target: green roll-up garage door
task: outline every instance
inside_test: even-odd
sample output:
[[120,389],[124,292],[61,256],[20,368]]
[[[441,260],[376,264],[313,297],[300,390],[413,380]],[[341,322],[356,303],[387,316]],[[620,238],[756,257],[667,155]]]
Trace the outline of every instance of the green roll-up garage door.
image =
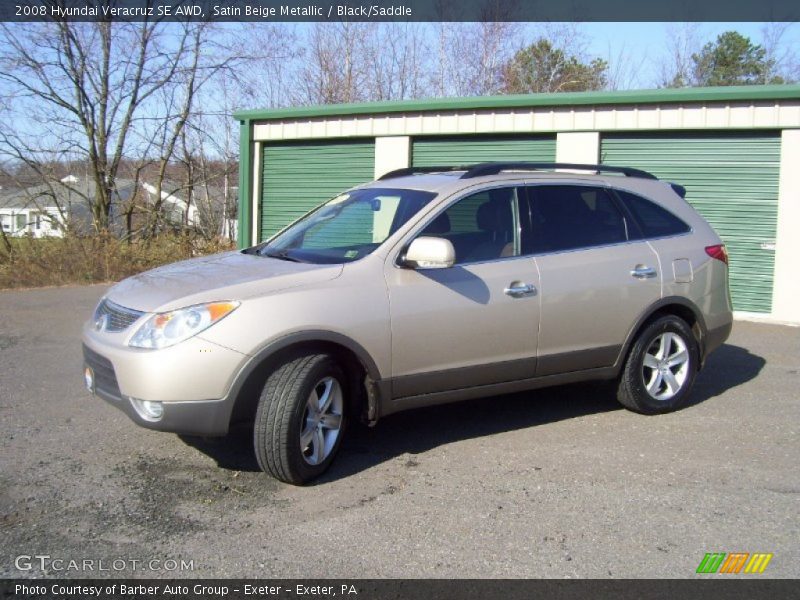
[[554,162],[556,153],[555,136],[460,136],[458,137],[423,137],[414,139],[412,150],[412,164],[419,167],[430,166],[456,166],[495,161],[533,161]]
[[261,240],[265,240],[276,232],[315,207],[349,188],[374,179],[374,140],[345,141],[337,140],[266,144],[263,149],[261,221]]
[[780,142],[779,134],[770,132],[737,132],[728,134],[718,132],[713,134],[690,133],[625,135],[605,135],[602,140],[601,153],[603,163],[644,169],[665,180],[681,184],[687,188],[687,200],[709,221],[725,242],[730,256],[730,282],[734,310],[770,313],[773,287],[774,253],[771,249],[776,236]]

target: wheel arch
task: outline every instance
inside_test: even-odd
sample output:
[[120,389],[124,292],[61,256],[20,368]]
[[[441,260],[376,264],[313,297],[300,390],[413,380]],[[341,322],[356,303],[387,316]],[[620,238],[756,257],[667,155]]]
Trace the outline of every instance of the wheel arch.
[[382,392],[382,380],[376,363],[369,353],[359,343],[344,335],[335,332],[320,330],[310,330],[291,334],[269,343],[258,351],[238,374],[230,390],[229,397],[233,398],[229,424],[250,420],[254,416],[262,388],[268,374],[282,362],[304,353],[328,353],[335,357],[345,371],[348,377],[348,386],[355,392],[349,399],[351,409],[373,421],[377,420]]
[[678,296],[669,296],[661,299],[648,307],[639,317],[629,332],[614,367],[618,374],[621,370],[635,341],[643,329],[653,321],[663,316],[670,315],[676,316],[684,320],[690,327],[697,343],[700,357],[700,367],[702,367],[705,357],[705,342],[707,331],[705,320],[699,307],[688,299]]

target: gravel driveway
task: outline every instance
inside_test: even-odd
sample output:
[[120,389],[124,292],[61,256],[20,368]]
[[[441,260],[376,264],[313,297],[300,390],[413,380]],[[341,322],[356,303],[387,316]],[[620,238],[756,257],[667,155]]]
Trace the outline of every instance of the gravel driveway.
[[[194,439],[140,429],[118,411],[83,391],[79,331],[105,286],[0,292],[0,576],[104,575],[224,577],[692,577],[705,552],[770,552],[775,555],[762,577],[800,577],[800,329],[737,321],[730,342],[712,355],[696,383],[693,405],[675,414],[647,418],[621,409],[605,389],[590,385],[571,386],[415,411],[386,418],[373,429],[353,428],[333,469],[316,485],[302,489],[280,484],[257,472],[248,431],[237,431],[223,439]],[[45,572],[18,556],[48,555]],[[93,560],[94,570],[69,568],[69,561]],[[98,572],[99,560],[122,568]]]

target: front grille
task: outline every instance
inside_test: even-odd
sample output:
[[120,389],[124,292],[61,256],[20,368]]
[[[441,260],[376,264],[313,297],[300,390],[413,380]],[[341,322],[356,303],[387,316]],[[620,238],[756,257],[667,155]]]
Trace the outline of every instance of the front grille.
[[104,298],[97,307],[94,316],[95,323],[106,314],[107,316],[105,327],[105,331],[112,332],[120,332],[125,330],[145,313],[120,306]]
[[94,373],[95,391],[112,397],[116,399],[120,399],[121,395],[113,365],[109,360],[90,349],[84,343],[83,348],[83,354],[86,365],[90,367]]

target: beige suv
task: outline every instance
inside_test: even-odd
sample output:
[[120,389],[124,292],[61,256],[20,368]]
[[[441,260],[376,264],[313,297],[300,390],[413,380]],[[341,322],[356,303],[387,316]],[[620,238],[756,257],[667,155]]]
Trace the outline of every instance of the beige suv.
[[638,170],[603,166],[526,163],[489,163],[463,168],[402,169],[335,197],[256,247],[172,264],[125,280],[110,289],[83,330],[86,386],[147,428],[205,436],[226,434],[232,422],[253,421],[255,453],[263,470],[284,481],[300,485],[329,468],[349,424],[359,419],[370,424],[399,410],[586,380],[616,380],[618,401],[634,411],[650,414],[674,410],[685,403],[704,359],[728,337],[732,322],[726,249],[708,223],[683,199],[684,189]]

